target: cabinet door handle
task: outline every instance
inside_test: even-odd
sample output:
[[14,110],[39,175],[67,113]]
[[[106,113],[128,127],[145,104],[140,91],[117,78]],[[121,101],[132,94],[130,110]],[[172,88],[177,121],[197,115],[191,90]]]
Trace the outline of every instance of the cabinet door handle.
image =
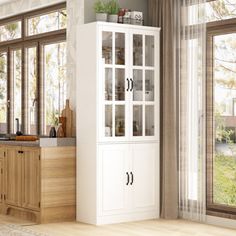
[[134,176],[132,172],[130,172],[131,177],[131,181],[130,185],[133,185],[134,180]]
[[127,181],[126,185],[129,185],[129,181],[130,181],[129,177],[129,173],[127,172],[126,172],[127,177]]
[[130,91],[133,91],[134,86],[134,82],[133,79],[130,79],[131,83],[131,86]]
[[127,87],[126,91],[129,91],[130,89],[130,82],[128,78],[127,79]]

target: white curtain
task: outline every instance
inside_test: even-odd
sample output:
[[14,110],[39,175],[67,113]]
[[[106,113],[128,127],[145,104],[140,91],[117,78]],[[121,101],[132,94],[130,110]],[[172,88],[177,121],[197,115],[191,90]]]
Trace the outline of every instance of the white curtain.
[[206,176],[205,169],[206,158],[205,149],[205,119],[206,115],[205,110],[205,99],[206,65],[205,53],[206,47],[206,30],[204,4],[206,0],[182,0],[179,9],[180,16],[179,33],[179,106],[179,192],[179,208],[181,217],[187,219],[199,221],[205,221],[206,210],[205,189],[205,180]]

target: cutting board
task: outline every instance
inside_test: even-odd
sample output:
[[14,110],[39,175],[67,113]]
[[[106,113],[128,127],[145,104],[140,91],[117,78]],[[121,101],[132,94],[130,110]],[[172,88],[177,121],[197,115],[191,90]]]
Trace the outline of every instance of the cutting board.
[[69,100],[68,98],[66,101],[66,105],[64,110],[63,108],[61,115],[66,118],[66,123],[65,127],[66,133],[65,131],[66,137],[72,137],[72,133],[73,121],[73,111],[70,109]]
[[23,136],[16,136],[16,141],[34,141],[38,140],[38,137],[36,136],[29,136],[31,135],[27,136],[21,135]]

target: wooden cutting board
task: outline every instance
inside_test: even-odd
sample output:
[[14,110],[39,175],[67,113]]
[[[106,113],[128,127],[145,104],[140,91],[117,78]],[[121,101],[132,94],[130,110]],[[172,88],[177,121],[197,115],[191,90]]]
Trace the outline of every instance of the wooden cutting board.
[[66,137],[72,137],[72,133],[73,121],[73,112],[70,108],[69,103],[69,98],[68,100],[67,98],[66,103],[65,109],[62,110],[62,114],[61,115],[66,118],[66,123],[65,127],[66,126],[65,128],[66,130],[65,135],[66,133]]
[[16,141],[34,141],[38,140],[38,137],[36,136],[27,136],[21,135],[23,136],[16,136]]

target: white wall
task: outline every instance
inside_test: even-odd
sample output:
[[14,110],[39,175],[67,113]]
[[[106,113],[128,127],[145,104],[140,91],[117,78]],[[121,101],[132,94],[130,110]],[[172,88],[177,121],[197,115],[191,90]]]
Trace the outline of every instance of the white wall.
[[[142,11],[144,14],[144,20],[147,24],[147,7],[148,1],[146,0],[119,0],[119,5],[120,3],[121,8],[127,8],[133,10]],[[91,22],[95,21],[95,14],[94,12],[93,5],[96,0],[84,0],[85,18],[85,23]]]

